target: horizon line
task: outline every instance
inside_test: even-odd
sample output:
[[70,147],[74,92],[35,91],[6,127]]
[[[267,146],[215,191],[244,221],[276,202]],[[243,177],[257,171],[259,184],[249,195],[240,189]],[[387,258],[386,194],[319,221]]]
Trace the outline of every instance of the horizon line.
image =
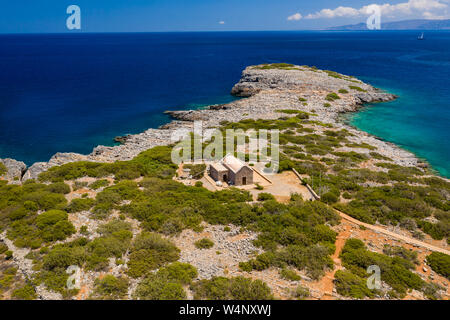
[[333,29],[299,29],[295,30],[190,30],[156,31],[72,31],[50,32],[0,32],[0,35],[46,35],[59,34],[57,35],[66,34],[112,34],[116,34],[159,33],[228,33],[251,32],[257,33],[260,32],[373,32],[394,31],[401,32],[416,31],[439,32],[449,32],[450,29],[438,29],[434,30],[414,29],[405,29],[397,30],[393,29],[361,30],[349,30],[341,29],[343,30]]

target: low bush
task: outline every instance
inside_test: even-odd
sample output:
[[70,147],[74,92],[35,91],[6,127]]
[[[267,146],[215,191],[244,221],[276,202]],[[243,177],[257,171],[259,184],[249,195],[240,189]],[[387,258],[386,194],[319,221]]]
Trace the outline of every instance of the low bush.
[[72,213],[86,211],[90,210],[95,203],[94,199],[87,198],[81,199],[83,198],[76,198],[75,200],[74,198],[66,208],[66,212]]
[[293,297],[297,299],[302,300],[308,298],[311,294],[310,295],[310,290],[306,287],[300,285],[296,287],[296,288],[293,292]]
[[275,198],[272,194],[263,192],[261,193],[259,193],[257,199],[259,201],[275,200]]
[[190,164],[185,164],[183,167],[183,169],[188,169],[190,170],[190,174],[194,179],[198,179],[202,178],[206,169],[206,165],[204,164],[194,164],[196,165]]
[[97,278],[94,283],[93,291],[90,297],[91,299],[106,300],[113,300],[124,299],[126,298],[129,284],[129,280],[124,277],[116,277],[112,275],[106,275],[102,278]]
[[105,179],[99,179],[90,184],[89,187],[90,188],[94,190],[96,190],[100,188],[109,186],[109,181]]
[[428,264],[431,268],[433,270],[439,274],[447,278],[448,279],[450,279],[450,256],[443,253],[438,252],[434,252],[429,255],[428,255],[426,259]]
[[[363,279],[369,277],[365,270],[371,265],[378,265],[381,271],[381,279],[391,286],[393,290],[400,296],[404,296],[408,289],[422,290],[426,283],[416,274],[410,271],[414,269],[414,264],[407,260],[398,256],[392,257],[374,252],[368,251],[362,241],[357,239],[348,239],[340,255],[344,267],[355,275],[343,275],[349,281],[360,287],[358,284]],[[347,292],[347,288],[343,291]]]
[[185,300],[187,297],[186,293],[181,283],[173,282],[168,279],[163,275],[156,273],[158,274],[150,274],[144,279],[140,282],[135,291],[133,295],[133,299],[146,300]]
[[373,298],[375,294],[373,291],[368,288],[366,283],[366,279],[362,278],[357,275],[350,272],[346,270],[338,270],[335,274],[335,279],[334,281],[337,292],[341,295],[358,299],[362,299],[366,297]]
[[333,92],[333,93],[328,94],[325,99],[328,101],[334,101],[340,99],[340,98],[337,94]]
[[173,263],[159,269],[157,273],[162,276],[168,279],[169,281],[179,283],[183,285],[187,285],[191,283],[193,279],[195,279],[198,274],[196,268],[190,264],[178,262]]
[[168,240],[164,239],[158,234],[146,232],[141,232],[135,239],[132,247],[130,251],[128,266],[128,273],[132,278],[137,278],[150,273],[151,271],[160,267],[169,262],[173,262],[179,259],[179,250],[173,243]]
[[62,194],[67,194],[71,192],[71,187],[63,182],[56,182],[56,183],[49,184],[47,188],[49,192],[53,193]]
[[213,247],[214,246],[214,242],[209,239],[205,238],[199,240],[194,243],[197,248],[200,249],[208,249]]
[[1,162],[0,163],[0,176],[1,176],[7,173],[7,169],[5,165]]
[[399,246],[395,246],[385,245],[383,249],[383,253],[389,256],[396,256],[402,258],[411,262],[415,264],[419,263],[417,259],[418,255],[416,251],[410,250],[407,249]]
[[254,280],[242,277],[229,278],[221,277],[214,277],[209,280],[201,280],[196,282],[191,285],[191,289],[194,293],[194,299],[201,300],[268,300],[273,299],[270,288],[261,280]]
[[37,298],[37,293],[36,295],[35,288],[30,284],[25,284],[25,285],[21,287],[14,290],[12,294],[12,298],[16,300],[33,300]]
[[361,92],[367,92],[367,91],[357,86],[349,86],[350,89],[355,90]]
[[280,273],[280,277],[286,280],[294,281],[298,281],[301,280],[301,277],[293,270],[285,268],[281,269],[279,273]]

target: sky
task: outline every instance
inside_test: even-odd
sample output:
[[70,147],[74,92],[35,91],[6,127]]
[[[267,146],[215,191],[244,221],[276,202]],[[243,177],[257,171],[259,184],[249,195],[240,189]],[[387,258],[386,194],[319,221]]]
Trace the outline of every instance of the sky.
[[[1,0],[0,9],[0,33],[48,33],[71,32],[150,32],[173,31],[242,31],[275,30],[299,30],[320,29],[335,26],[365,22],[370,15],[367,10],[370,5],[376,4],[380,6],[382,22],[420,18],[435,19],[450,18],[450,0],[348,0],[344,1],[330,0],[165,0],[18,0],[12,1]],[[69,30],[66,25],[66,20],[71,15],[66,12],[69,5],[77,5],[80,9],[81,22],[80,29]]]

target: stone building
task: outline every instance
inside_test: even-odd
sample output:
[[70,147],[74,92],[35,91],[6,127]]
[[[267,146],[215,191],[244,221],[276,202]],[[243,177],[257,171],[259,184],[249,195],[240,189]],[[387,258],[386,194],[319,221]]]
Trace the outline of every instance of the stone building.
[[220,162],[214,163],[210,165],[210,175],[215,181],[219,181],[229,183],[229,184],[238,186],[243,185],[253,184],[253,176],[254,172],[252,168],[242,161],[230,154],[227,154]]

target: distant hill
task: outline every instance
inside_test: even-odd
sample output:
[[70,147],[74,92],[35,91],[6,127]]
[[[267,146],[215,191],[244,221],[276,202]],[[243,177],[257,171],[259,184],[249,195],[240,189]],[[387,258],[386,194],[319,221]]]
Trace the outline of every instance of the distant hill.
[[[408,20],[393,22],[387,22],[381,24],[381,29],[384,30],[450,30],[450,19],[444,20],[435,20],[417,19],[415,20]],[[366,23],[359,23],[359,24],[339,26],[335,27],[328,28],[325,30],[346,31],[368,30]]]

